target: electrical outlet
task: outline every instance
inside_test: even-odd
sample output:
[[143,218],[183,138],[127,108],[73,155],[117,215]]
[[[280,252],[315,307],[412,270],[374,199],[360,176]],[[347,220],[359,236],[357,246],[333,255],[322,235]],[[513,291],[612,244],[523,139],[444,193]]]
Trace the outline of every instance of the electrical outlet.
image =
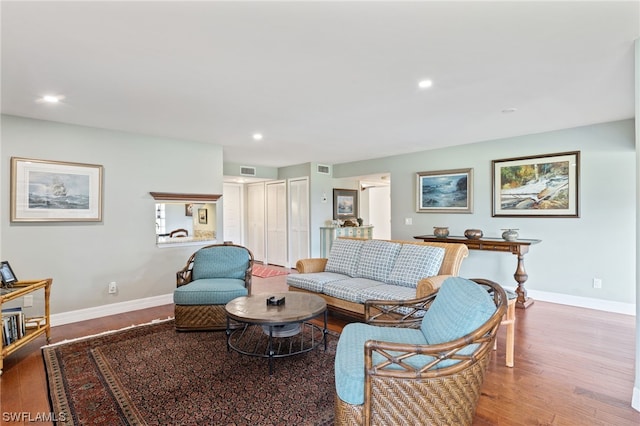
[[25,295],[23,301],[23,307],[32,307],[33,305],[33,295]]
[[405,218],[405,225],[412,225],[412,218]]
[[110,282],[109,285],[108,290],[109,294],[113,294],[117,293],[117,286],[116,282]]
[[593,278],[593,288],[597,289],[601,289],[602,287],[602,279],[598,278]]

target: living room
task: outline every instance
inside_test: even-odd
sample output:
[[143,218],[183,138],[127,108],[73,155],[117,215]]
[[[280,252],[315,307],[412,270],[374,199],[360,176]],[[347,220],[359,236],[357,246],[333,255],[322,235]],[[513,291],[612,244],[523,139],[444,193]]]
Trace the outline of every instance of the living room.
[[[525,257],[528,279],[525,286],[533,299],[636,316],[638,294],[637,277],[638,223],[637,200],[638,76],[633,91],[633,71],[640,58],[638,24],[620,23],[624,45],[616,45],[624,68],[623,109],[586,123],[570,106],[560,105],[555,111],[545,110],[533,100],[522,98],[517,112],[501,112],[512,105],[490,105],[492,110],[451,112],[459,118],[447,122],[452,131],[463,129],[466,142],[448,146],[446,135],[429,146],[416,142],[421,136],[390,138],[377,150],[364,144],[327,146],[346,161],[329,161],[324,157],[303,158],[299,156],[314,147],[290,142],[283,150],[262,154],[263,147],[249,138],[254,129],[233,129],[233,133],[247,132],[247,140],[228,148],[222,139],[212,143],[180,134],[144,129],[162,128],[166,121],[210,120],[214,113],[197,111],[191,105],[181,114],[166,114],[158,87],[147,87],[143,75],[136,75],[129,84],[140,87],[136,98],[110,100],[98,110],[87,110],[75,101],[74,87],[33,87],[16,85],[18,74],[37,74],[47,68],[45,49],[29,51],[32,63],[11,60],[25,34],[9,20],[27,16],[34,26],[55,12],[40,4],[20,6],[3,1],[3,99],[0,185],[3,195],[0,201],[0,258],[8,260],[19,279],[54,277],[51,301],[53,326],[169,303],[175,286],[175,274],[194,250],[193,245],[158,249],[152,215],[156,204],[150,192],[222,194],[225,176],[238,176],[240,166],[255,166],[258,177],[269,179],[309,178],[311,256],[319,253],[319,228],[332,218],[331,191],[356,176],[386,173],[391,176],[391,237],[411,241],[415,235],[430,234],[435,226],[448,226],[452,234],[461,235],[466,228],[481,228],[486,236],[499,237],[503,228],[517,228],[522,238],[541,239]],[[19,223],[10,221],[11,157],[95,164],[104,166],[102,222]],[[492,217],[492,161],[500,159],[579,151],[579,217]],[[473,212],[469,214],[416,213],[416,172],[473,168]],[[461,276],[490,278],[512,288],[515,259],[513,255],[473,251],[462,265]],[[82,43],[73,39],[86,23],[71,20],[57,43],[67,43],[87,58],[119,75],[118,54],[110,49],[107,36]],[[117,123],[107,128],[98,118],[108,113],[112,101],[117,109],[138,103],[154,105],[148,113],[135,118],[149,126],[123,130]],[[563,114],[565,126],[538,128],[521,123],[517,134],[490,136],[486,128],[467,128],[468,121],[479,114],[493,129],[526,120],[527,109],[541,121],[553,121]],[[606,70],[600,70],[601,80],[586,90],[586,81],[575,76],[561,81],[568,89],[577,86],[585,93],[578,103],[604,102],[611,78]],[[61,105],[37,105],[37,113],[23,112],[22,104],[31,103],[45,90],[65,92]],[[376,131],[395,126],[396,117],[377,123],[357,112],[343,112],[352,121],[368,121]],[[621,2],[615,16],[638,16],[637,3]],[[600,35],[596,29],[581,49],[612,49],[612,44],[595,45]],[[242,113],[244,101],[257,95],[250,93],[236,104],[230,101],[223,106]],[[104,80],[87,74],[82,87],[102,86]],[[502,80],[520,72],[519,65],[502,58],[509,71]],[[543,99],[561,95],[562,87],[541,90]],[[331,176],[314,173],[318,164],[331,164]],[[275,133],[290,117],[277,116],[270,127]],[[362,88],[357,92],[371,104],[378,103],[377,97]],[[298,128],[311,123],[300,114],[292,117]],[[167,103],[178,104],[190,94],[179,93]],[[75,120],[61,120],[59,114],[75,111]],[[636,371],[635,400],[638,407],[640,377]],[[249,152],[256,150],[265,161],[249,160]],[[118,293],[109,294],[108,283],[118,282]],[[226,127],[234,118],[222,115],[220,127]],[[520,80],[508,89],[532,84],[531,80]],[[71,11],[72,5],[62,5],[61,16]],[[386,99],[389,111],[395,106],[392,95]],[[594,288],[593,278],[602,279],[602,288]],[[611,98],[618,99],[621,91],[611,89]],[[572,70],[594,65],[589,62],[576,65]],[[223,216],[218,214],[218,229],[223,229]],[[133,59],[144,51],[127,52]],[[345,57],[329,56],[338,64]],[[414,76],[407,71],[407,87]],[[181,74],[176,80],[188,79],[190,74]],[[273,134],[265,131],[265,145]],[[29,8],[46,8],[34,14]],[[270,114],[261,110],[264,121]],[[434,90],[440,84],[434,76]]]

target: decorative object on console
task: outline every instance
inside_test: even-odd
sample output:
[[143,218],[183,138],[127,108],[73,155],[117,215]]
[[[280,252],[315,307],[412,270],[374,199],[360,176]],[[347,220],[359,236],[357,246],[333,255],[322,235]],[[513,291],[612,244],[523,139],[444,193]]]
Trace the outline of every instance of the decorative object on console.
[[580,151],[569,152],[496,160],[492,161],[493,172],[492,181],[493,202],[492,209],[492,216],[557,217],[579,217],[579,167]]
[[444,213],[473,213],[473,168],[461,169],[425,172],[417,172],[416,212]]
[[102,221],[102,186],[103,166],[90,164],[42,160],[11,157],[11,222],[53,222]]
[[465,237],[469,239],[477,239],[482,238],[483,234],[482,230],[478,229],[466,229],[464,233]]
[[517,229],[501,229],[505,232],[502,233],[502,238],[507,241],[515,241],[517,240],[519,235],[517,231]]
[[434,227],[434,236],[436,236],[438,238],[445,238],[449,235],[449,231],[448,227]]

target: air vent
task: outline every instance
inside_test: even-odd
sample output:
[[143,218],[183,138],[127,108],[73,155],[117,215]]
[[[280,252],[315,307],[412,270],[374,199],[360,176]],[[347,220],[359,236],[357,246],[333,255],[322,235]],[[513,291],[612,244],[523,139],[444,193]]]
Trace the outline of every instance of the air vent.
[[256,171],[255,167],[250,167],[244,166],[240,168],[240,174],[243,176],[254,176],[256,175]]
[[322,165],[318,164],[317,167],[317,173],[321,174],[330,175],[331,171],[330,166],[326,165]]

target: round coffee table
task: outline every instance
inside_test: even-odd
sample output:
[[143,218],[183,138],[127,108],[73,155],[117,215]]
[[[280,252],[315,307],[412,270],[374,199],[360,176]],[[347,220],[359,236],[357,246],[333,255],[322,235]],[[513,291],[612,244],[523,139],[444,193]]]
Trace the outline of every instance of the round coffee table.
[[[273,358],[285,357],[307,352],[312,350],[322,343],[327,350],[327,309],[325,300],[321,297],[316,295],[298,292],[284,292],[259,294],[236,298],[226,304],[225,309],[227,316],[227,348],[246,355],[269,358],[269,374],[273,373]],[[322,328],[317,325],[306,322],[321,315],[324,317],[324,324]],[[272,298],[276,300],[284,298],[283,303],[279,305],[268,304],[267,299]],[[233,329],[231,321],[241,322],[244,326]]]

